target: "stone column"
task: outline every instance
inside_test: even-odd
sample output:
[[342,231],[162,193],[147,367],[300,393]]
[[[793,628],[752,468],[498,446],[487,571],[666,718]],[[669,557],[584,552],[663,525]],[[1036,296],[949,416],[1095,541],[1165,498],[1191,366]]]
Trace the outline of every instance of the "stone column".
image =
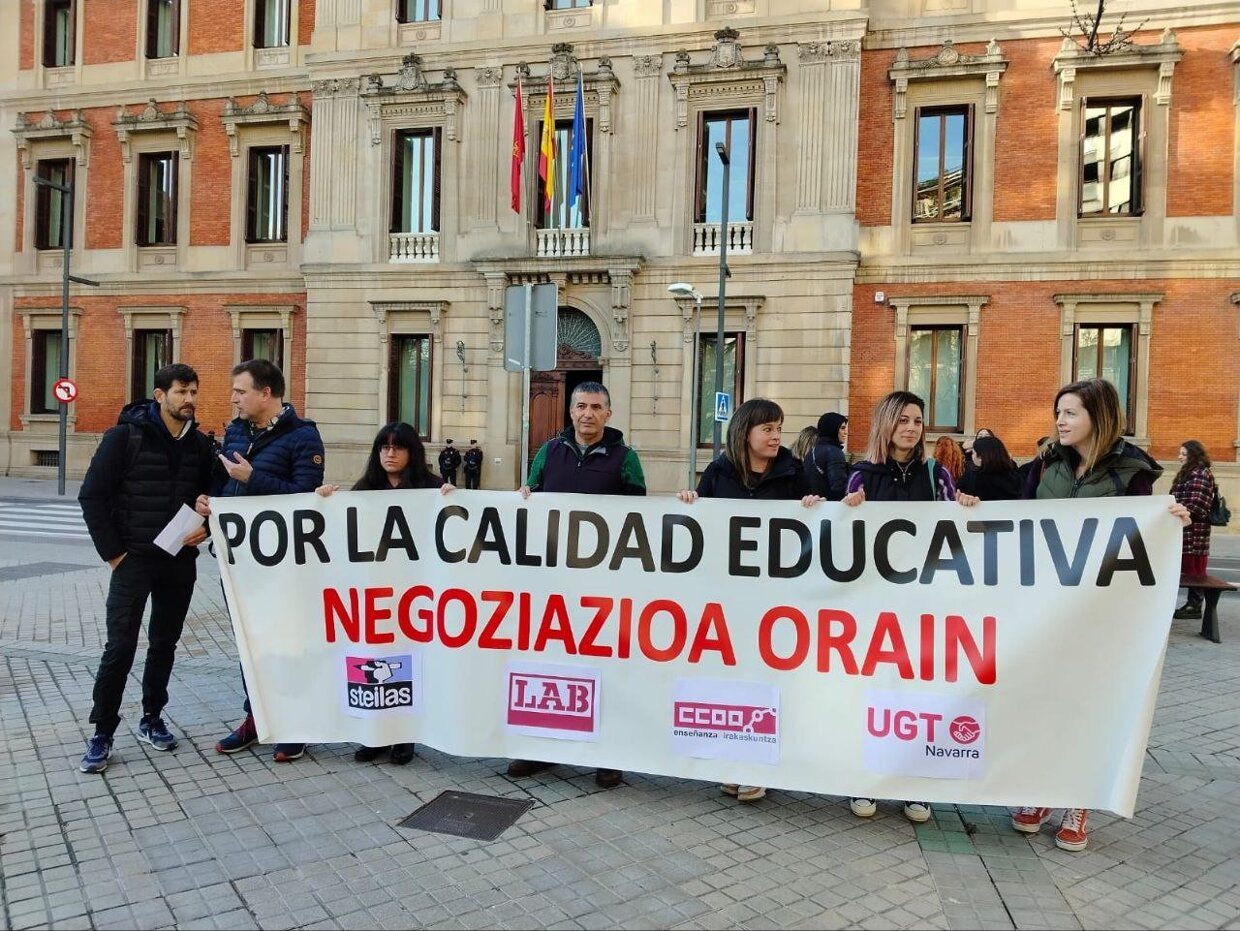
[[635,88],[634,130],[630,137],[635,142],[632,154],[634,184],[631,201],[631,221],[641,223],[655,223],[658,173],[657,147],[659,138],[659,96],[662,79],[662,55],[656,54],[634,56]]
[[[466,206],[466,215],[475,218],[471,226],[497,229],[497,203],[504,201],[499,188],[499,166],[502,160],[493,141],[493,133],[496,127],[501,127],[500,111],[503,67],[484,67],[475,72],[478,88],[476,105],[475,130],[472,136],[472,204]],[[502,140],[509,138],[501,133]]]

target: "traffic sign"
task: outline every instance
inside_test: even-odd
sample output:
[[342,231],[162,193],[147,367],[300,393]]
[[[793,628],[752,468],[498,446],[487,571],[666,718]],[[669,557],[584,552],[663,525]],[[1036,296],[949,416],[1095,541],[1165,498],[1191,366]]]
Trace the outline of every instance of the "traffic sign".
[[726,392],[715,392],[715,421],[721,423],[726,422],[731,418],[732,400],[730,393]]
[[67,378],[61,378],[56,381],[53,386],[53,394],[59,402],[67,404],[75,401],[78,395],[78,389],[75,383]]
[[525,357],[525,334],[529,331],[531,344],[529,350],[530,368],[535,371],[550,371],[557,367],[558,341],[558,289],[554,283],[532,285],[530,297],[531,318],[527,329],[525,317],[526,300],[525,285],[509,285],[505,291],[505,328],[504,367],[507,371],[518,372],[522,370]]

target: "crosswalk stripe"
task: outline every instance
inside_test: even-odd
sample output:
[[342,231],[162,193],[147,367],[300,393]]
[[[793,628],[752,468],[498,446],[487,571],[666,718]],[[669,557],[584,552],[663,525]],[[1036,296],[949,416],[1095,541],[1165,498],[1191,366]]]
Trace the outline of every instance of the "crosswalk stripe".
[[87,532],[85,526],[80,523],[75,524],[69,523],[57,523],[47,522],[39,523],[21,520],[12,520],[0,517],[0,527],[15,527],[35,529],[45,528],[66,531],[79,531],[83,533]]

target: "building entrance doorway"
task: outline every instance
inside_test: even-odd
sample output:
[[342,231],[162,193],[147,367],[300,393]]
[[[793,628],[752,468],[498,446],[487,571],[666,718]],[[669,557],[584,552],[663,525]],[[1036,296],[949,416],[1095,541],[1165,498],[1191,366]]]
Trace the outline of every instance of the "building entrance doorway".
[[601,338],[597,327],[584,312],[570,307],[560,307],[558,313],[559,341],[556,370],[531,373],[529,451],[531,459],[543,443],[570,425],[569,406],[572,392],[580,383],[602,380],[601,353]]

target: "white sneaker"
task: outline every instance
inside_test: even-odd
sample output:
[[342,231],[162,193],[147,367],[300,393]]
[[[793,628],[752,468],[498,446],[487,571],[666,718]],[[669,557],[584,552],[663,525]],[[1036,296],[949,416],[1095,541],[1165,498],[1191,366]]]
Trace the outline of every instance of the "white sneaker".
[[877,809],[876,801],[872,798],[858,797],[852,797],[849,802],[851,811],[855,816],[865,818],[871,817],[876,813]]
[[908,820],[915,823],[923,823],[929,820],[932,813],[930,803],[917,801],[905,801],[903,808],[903,813]]

